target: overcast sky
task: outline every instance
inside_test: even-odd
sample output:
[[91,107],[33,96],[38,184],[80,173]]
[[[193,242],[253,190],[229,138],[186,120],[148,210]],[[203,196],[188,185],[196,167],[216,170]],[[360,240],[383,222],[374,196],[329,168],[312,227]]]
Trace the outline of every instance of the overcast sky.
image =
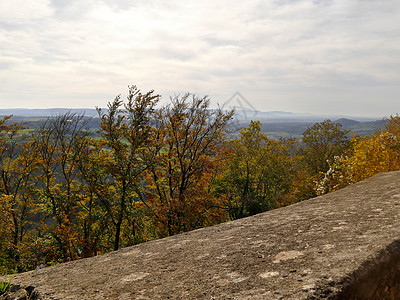
[[[162,96],[165,104],[171,95],[192,92],[200,96],[209,95],[213,104],[223,104],[236,92],[240,92],[252,107],[265,111],[283,111],[381,117],[400,112],[400,0],[309,0],[220,1],[110,0],[0,0],[0,108],[24,107],[28,108],[77,107],[93,108],[97,106],[103,107],[118,94],[126,95],[128,85],[136,84],[142,91],[153,89]],[[235,99],[229,103],[235,106],[240,101]]]

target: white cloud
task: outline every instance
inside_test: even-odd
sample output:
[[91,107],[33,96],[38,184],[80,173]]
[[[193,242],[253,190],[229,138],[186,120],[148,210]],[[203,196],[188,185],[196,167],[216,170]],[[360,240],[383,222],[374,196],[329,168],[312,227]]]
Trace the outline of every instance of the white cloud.
[[[394,111],[393,101],[399,93],[400,30],[397,25],[400,14],[398,0],[378,1],[335,0],[263,1],[168,1],[154,0],[133,2],[124,0],[110,2],[97,0],[65,1],[60,0],[27,2],[22,10],[16,9],[18,1],[0,3],[0,106],[27,106],[86,106],[105,105],[114,95],[125,91],[128,84],[136,84],[143,89],[153,89],[165,95],[183,91],[190,91],[205,94],[218,95],[217,100],[223,101],[236,91],[240,91],[259,109],[308,111],[323,112],[324,107],[337,112],[351,110],[362,114],[375,113],[382,103],[373,104],[377,96],[383,89],[389,107]],[[342,107],[329,104],[336,96],[346,100]],[[360,101],[366,101],[370,107],[363,105],[360,112]],[[275,103],[264,99],[279,99]]]
[[0,19],[2,23],[19,25],[22,24],[26,24],[32,21],[51,16],[54,13],[49,0],[4,0],[0,2]]

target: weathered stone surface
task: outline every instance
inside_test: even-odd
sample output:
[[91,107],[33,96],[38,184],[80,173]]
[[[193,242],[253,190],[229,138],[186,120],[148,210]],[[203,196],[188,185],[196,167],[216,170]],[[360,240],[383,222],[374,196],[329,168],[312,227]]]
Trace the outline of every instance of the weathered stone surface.
[[33,286],[28,286],[24,288],[24,287],[18,284],[11,284],[7,292],[4,294],[0,296],[0,300],[42,300],[41,295],[39,291]]
[[28,296],[27,292],[23,289],[19,289],[15,291],[10,291],[6,293],[1,296],[0,295],[0,300],[28,300]]
[[321,299],[325,298],[340,299],[393,299],[400,294],[400,172],[384,173],[339,191],[290,206],[251,217],[127,248],[101,256],[41,269],[17,275],[13,282],[26,286],[31,284],[38,288],[45,299]]

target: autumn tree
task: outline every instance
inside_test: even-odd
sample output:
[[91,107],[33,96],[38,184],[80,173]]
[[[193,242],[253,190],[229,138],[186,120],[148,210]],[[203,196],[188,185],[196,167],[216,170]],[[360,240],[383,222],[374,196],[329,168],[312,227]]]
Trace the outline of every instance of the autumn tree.
[[20,271],[24,270],[27,264],[20,261],[27,258],[22,254],[25,242],[27,242],[26,235],[31,226],[31,222],[36,210],[34,203],[35,198],[33,192],[35,184],[34,177],[36,166],[36,158],[32,152],[32,142],[23,140],[21,137],[20,131],[23,127],[15,123],[8,125],[4,124],[10,117],[5,117],[0,123],[0,204],[4,213],[3,220],[8,220],[7,237],[9,266],[14,264]]
[[105,165],[110,159],[108,154],[96,140],[90,137],[82,137],[81,142],[82,148],[75,150],[79,152],[77,155],[77,168],[79,169],[78,178],[80,182],[81,193],[78,199],[80,209],[76,221],[76,225],[79,229],[77,238],[78,246],[81,252],[82,257],[89,257],[114,249],[108,244],[113,235],[110,231],[111,221],[103,203],[107,204],[103,192],[107,186],[107,180],[109,180],[109,175]]
[[101,162],[95,157],[101,168],[85,170],[86,181],[93,186],[92,190],[95,194],[111,219],[114,231],[114,250],[119,249],[122,226],[124,222],[137,205],[137,188],[142,182],[142,175],[147,166],[146,161],[142,160],[141,153],[142,149],[151,142],[155,108],[160,96],[151,91],[143,93],[135,86],[130,86],[126,104],[117,96],[113,102],[109,103],[107,111],[97,110],[101,119],[100,128],[101,140],[97,141],[96,151],[92,153],[104,158]]
[[[329,167],[328,171],[324,173],[322,178],[316,182],[316,195],[322,195],[334,191],[338,190],[349,185],[354,182],[353,175],[352,167],[350,161],[350,157],[344,154],[340,156],[335,156],[332,162],[329,162]],[[350,141],[353,143],[355,138]]]
[[[12,242],[14,234],[13,233],[11,211],[9,196],[7,193],[6,189],[4,180],[1,180],[0,183],[0,260],[2,271],[7,271],[7,267],[10,266],[9,259],[14,260],[15,256],[15,252],[13,248]],[[14,128],[7,123],[11,116],[4,116],[0,121],[0,155],[1,173],[5,172],[7,168],[7,162],[9,159],[7,154],[8,150],[8,136],[11,131]],[[15,266],[11,264],[13,268]]]
[[38,183],[36,192],[44,208],[43,217],[51,219],[55,222],[43,222],[43,232],[51,232],[51,236],[55,243],[54,256],[58,256],[61,261],[76,259],[79,255],[79,249],[77,249],[76,242],[77,233],[74,227],[76,218],[80,208],[78,204],[82,191],[81,184],[78,178],[77,158],[82,147],[81,137],[85,134],[85,128],[86,122],[84,116],[68,113],[56,117],[48,118],[36,132],[34,136],[35,152],[38,168]]
[[400,160],[400,117],[397,113],[396,115],[392,115],[388,118],[386,123],[385,126],[385,131],[387,132],[390,137],[388,141],[389,142],[389,146],[398,153],[399,158]]
[[12,256],[12,250],[10,242],[12,238],[12,234],[10,226],[12,221],[11,220],[11,216],[9,210],[8,204],[2,198],[0,201],[0,273],[3,274],[7,273],[7,272],[15,267],[12,263],[10,265],[10,251]]
[[335,156],[333,160],[329,164],[329,169],[324,173],[324,177],[318,182],[317,190],[318,194],[322,194],[333,191],[353,183],[363,180],[379,173],[396,170],[400,170],[400,117],[398,115],[389,117],[384,130],[377,131],[375,134],[366,137],[354,136],[350,142],[352,147],[341,156]]
[[149,208],[153,214],[161,235],[170,235],[220,222],[222,212],[219,208],[218,200],[210,195],[210,182],[214,172],[217,156],[224,142],[234,111],[224,111],[220,109],[209,109],[209,100],[206,96],[201,98],[188,93],[181,97],[177,96],[171,99],[171,104],[159,109],[157,119],[158,123],[154,128],[152,142],[148,144],[145,160],[149,161],[147,176],[143,192],[139,194],[142,200]]
[[303,156],[302,157],[308,172],[310,172],[310,176],[315,179],[320,178],[321,174],[327,172],[329,168],[329,162],[332,162],[335,156],[340,156],[350,145],[349,141],[346,135],[349,131],[341,129],[342,125],[338,123],[335,123],[329,120],[326,120],[320,123],[316,123],[311,127],[308,128],[303,134],[302,142],[303,147],[299,154]]
[[368,138],[363,138],[353,139],[353,146],[354,150],[352,156],[348,158],[347,163],[350,169],[352,182],[357,182],[382,172],[397,170],[400,168],[400,163],[398,150],[396,149],[397,139],[395,136],[386,130],[385,131],[379,132]]
[[385,125],[385,130],[392,134],[393,136],[400,137],[400,117],[397,113],[396,115],[391,115],[388,119],[387,117],[387,121]]
[[230,219],[236,219],[273,209],[283,205],[287,202],[291,186],[294,176],[291,163],[292,155],[290,154],[293,144],[287,141],[277,141],[268,139],[267,136],[260,131],[261,125],[260,121],[251,121],[250,125],[242,130],[239,137],[229,143],[229,150],[225,157],[225,164],[220,175],[216,180],[214,185],[215,191],[219,197],[223,197],[225,206],[229,213]]

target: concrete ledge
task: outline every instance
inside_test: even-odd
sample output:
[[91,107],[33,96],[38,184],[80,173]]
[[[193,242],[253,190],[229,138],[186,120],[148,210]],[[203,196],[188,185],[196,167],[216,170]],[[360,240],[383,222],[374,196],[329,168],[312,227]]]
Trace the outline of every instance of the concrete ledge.
[[396,299],[400,292],[400,172],[384,173],[336,192],[252,217],[143,244],[100,256],[46,268],[18,275],[14,281],[20,285],[34,285],[46,299],[329,299]]

